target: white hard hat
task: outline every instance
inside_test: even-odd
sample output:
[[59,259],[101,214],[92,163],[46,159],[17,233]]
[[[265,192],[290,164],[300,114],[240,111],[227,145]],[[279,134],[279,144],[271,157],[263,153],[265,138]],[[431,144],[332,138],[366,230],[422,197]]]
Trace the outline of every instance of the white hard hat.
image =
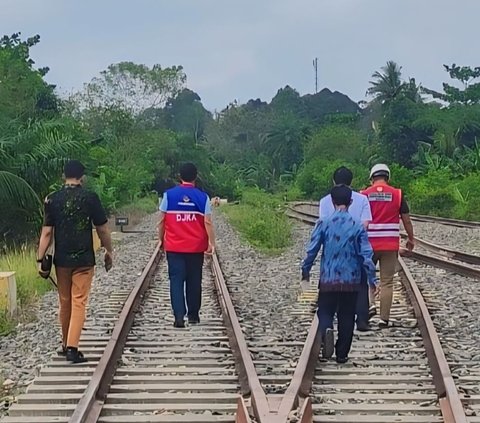
[[371,168],[370,175],[370,179],[375,176],[386,175],[384,176],[390,177],[390,170],[388,166],[384,164],[376,164]]

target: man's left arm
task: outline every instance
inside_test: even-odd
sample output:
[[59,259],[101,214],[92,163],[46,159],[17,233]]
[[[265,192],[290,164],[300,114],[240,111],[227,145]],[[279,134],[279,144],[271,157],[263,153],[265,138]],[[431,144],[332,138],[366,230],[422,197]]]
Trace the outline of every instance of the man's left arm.
[[406,245],[408,250],[411,251],[414,249],[415,243],[414,231],[412,222],[410,216],[410,210],[408,204],[406,200],[402,195],[400,210],[400,214],[402,222],[408,237],[407,243]]
[[208,248],[206,252],[208,254],[212,254],[215,249],[215,234],[213,226],[212,214],[210,198],[207,196],[205,205],[204,216],[204,223],[205,229],[207,233],[208,239]]
[[160,215],[160,216],[157,229],[158,229],[158,239],[161,246],[163,246],[163,242],[165,231],[165,220],[166,214],[168,207],[168,200],[166,191],[163,195],[162,200],[159,207]]
[[367,228],[368,230],[368,226],[372,219],[372,215],[371,210],[370,203],[368,199],[364,194],[360,194],[363,195],[363,201],[361,215],[361,222],[366,230]]

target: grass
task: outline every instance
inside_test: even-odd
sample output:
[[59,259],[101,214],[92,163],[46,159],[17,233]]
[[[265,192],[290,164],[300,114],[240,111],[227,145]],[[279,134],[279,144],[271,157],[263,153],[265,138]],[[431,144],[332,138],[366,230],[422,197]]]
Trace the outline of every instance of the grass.
[[242,194],[242,199],[238,205],[232,205],[222,206],[221,209],[226,215],[229,221],[250,244],[262,252],[269,254],[278,254],[291,244],[291,226],[289,221],[284,212],[281,198],[263,192],[259,190],[247,190]]
[[[121,207],[113,213],[114,216],[129,217],[129,226],[133,227],[134,226],[141,222],[144,217],[157,211],[159,204],[157,195],[153,195],[151,196],[143,197],[138,199],[132,203]],[[114,226],[115,219],[112,217],[110,220]]]
[[[16,271],[17,297],[17,303],[21,313],[23,310],[27,310],[29,305],[33,304],[39,298],[52,288],[50,283],[38,276],[36,264],[36,251],[31,248],[25,247],[0,255],[0,271]],[[0,335],[4,335],[11,332],[14,328],[16,323],[15,319],[8,316],[6,310],[0,310]]]

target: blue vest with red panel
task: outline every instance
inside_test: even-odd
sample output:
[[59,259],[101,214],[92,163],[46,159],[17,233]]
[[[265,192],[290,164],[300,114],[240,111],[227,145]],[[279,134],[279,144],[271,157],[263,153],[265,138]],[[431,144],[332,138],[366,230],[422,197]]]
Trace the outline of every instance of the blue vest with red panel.
[[205,227],[205,215],[208,199],[207,194],[196,188],[191,184],[182,184],[166,191],[164,195],[167,195],[167,209],[165,219],[164,248],[166,252],[189,253],[200,253],[208,250],[208,236]]

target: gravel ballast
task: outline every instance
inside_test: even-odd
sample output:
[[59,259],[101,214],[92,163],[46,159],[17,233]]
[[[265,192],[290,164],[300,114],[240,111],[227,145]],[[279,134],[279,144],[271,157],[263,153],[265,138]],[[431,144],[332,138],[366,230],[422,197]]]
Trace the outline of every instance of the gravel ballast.
[[[49,362],[61,344],[60,328],[57,319],[58,301],[56,292],[52,291],[45,295],[33,308],[30,312],[34,318],[33,323],[18,324],[13,333],[0,338],[0,376],[4,381],[4,386],[0,386],[0,418],[7,409],[14,395],[23,392],[36,376],[41,366]],[[97,313],[101,314],[103,306],[107,301],[111,293],[130,290],[149,259],[156,245],[155,233],[156,233],[157,214],[146,217],[135,229],[145,233],[117,234],[113,238],[122,238],[118,241],[114,241],[115,249],[115,259],[113,269],[107,274],[103,268],[103,258],[97,258],[97,267],[87,312],[87,320],[85,326],[102,324],[107,332],[113,327],[114,321],[101,322],[95,317]]]

